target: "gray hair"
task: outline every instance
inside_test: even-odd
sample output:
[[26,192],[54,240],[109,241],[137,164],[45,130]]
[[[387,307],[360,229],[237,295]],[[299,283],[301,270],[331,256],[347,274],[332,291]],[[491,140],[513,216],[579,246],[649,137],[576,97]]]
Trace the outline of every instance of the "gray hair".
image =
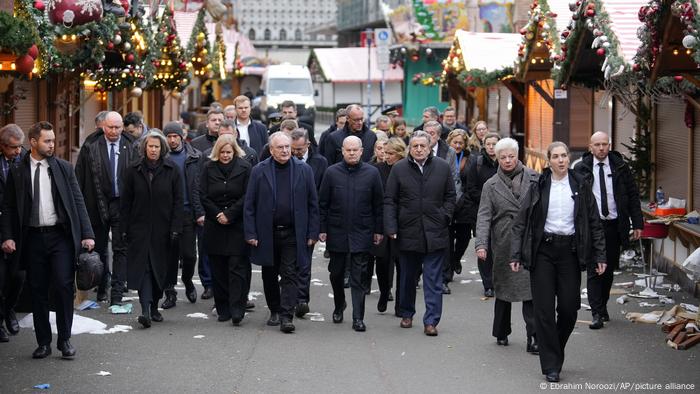
[[292,141],[296,141],[300,139],[304,139],[304,140],[308,141],[308,133],[306,129],[302,128],[298,128],[291,132],[290,137]]
[[412,136],[410,137],[409,142],[409,146],[410,146],[413,140],[419,138],[425,138],[430,145],[431,140],[431,136],[426,132],[421,130],[416,130],[418,131],[414,131]]
[[19,140],[20,144],[24,142],[24,134],[20,127],[16,124],[10,123],[1,128],[0,129],[0,143],[7,145],[10,143],[11,138]]
[[353,110],[359,110],[363,112],[363,116],[364,115],[364,111],[361,105],[357,104],[351,104],[346,107],[346,114],[349,115],[349,113]]
[[350,135],[344,139],[342,144],[343,146],[344,147],[346,143],[355,142],[353,143],[359,144],[359,145],[361,149],[363,148],[362,144],[362,140],[358,137],[353,135]]
[[291,143],[291,138],[285,133],[281,131],[277,131],[270,135],[268,139],[268,144],[271,149],[273,140],[279,137],[284,137],[290,140]]
[[391,120],[388,116],[384,115],[382,115],[376,118],[375,124],[384,123],[391,124]]
[[234,113],[236,109],[235,105],[227,105],[223,110],[224,113],[234,111]]
[[437,120],[439,117],[439,111],[437,107],[433,106],[428,106],[430,107],[426,107],[423,111],[423,113],[429,113],[432,119]]
[[167,141],[165,137],[162,133],[160,129],[155,128],[151,128],[148,132],[143,138],[141,142],[139,147],[139,151],[142,157],[146,158],[146,149],[149,139],[156,138],[159,140],[161,145],[160,158],[164,158],[170,151]]
[[439,122],[432,120],[434,121],[429,121],[424,124],[423,129],[427,131],[428,128],[435,128],[438,134],[441,134],[442,130],[442,126]]
[[95,125],[98,125],[104,122],[106,118],[109,111],[101,111],[97,113],[97,114],[94,121],[95,121]]
[[376,131],[375,134],[378,142],[380,140],[387,141],[389,137],[388,137],[387,133],[386,133],[382,131]]
[[514,150],[517,156],[519,148],[517,141],[511,138],[507,137],[499,140],[496,144],[494,148],[496,156],[497,154],[498,156],[500,152],[504,150]]

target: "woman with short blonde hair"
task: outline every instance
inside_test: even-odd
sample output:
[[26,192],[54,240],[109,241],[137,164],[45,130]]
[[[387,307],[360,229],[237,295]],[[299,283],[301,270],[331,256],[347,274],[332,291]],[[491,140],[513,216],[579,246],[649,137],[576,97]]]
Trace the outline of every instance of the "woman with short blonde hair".
[[211,161],[219,161],[219,157],[221,149],[226,145],[230,145],[233,149],[234,157],[244,158],[246,154],[243,150],[238,144],[235,137],[229,134],[227,134],[219,137],[216,142],[212,149],[211,153],[209,157]]

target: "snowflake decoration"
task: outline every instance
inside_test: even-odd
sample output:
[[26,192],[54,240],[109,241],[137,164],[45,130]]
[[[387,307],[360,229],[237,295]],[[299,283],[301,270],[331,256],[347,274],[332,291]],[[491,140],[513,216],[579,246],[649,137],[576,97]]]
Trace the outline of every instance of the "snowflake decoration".
[[[101,0],[76,0],[75,5],[80,7],[80,12],[87,15],[92,16],[93,12],[101,14]],[[58,0],[56,1],[62,1]]]

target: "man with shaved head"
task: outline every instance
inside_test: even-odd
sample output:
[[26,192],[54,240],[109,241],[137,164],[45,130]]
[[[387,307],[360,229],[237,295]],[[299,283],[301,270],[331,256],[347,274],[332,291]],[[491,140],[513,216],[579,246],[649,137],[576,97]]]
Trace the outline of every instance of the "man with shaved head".
[[265,296],[270,312],[270,317],[266,323],[270,326],[279,326],[282,333],[292,333],[295,329],[293,318],[299,291],[299,273],[306,265],[311,264],[307,250],[318,240],[318,201],[313,172],[310,166],[291,155],[291,138],[283,132],[274,132],[269,139],[270,157],[262,161],[252,169],[248,183],[244,206],[243,219],[245,240],[250,246],[250,255],[251,263],[262,266],[262,277]]
[[366,330],[364,321],[365,299],[365,289],[362,279],[367,273],[369,253],[372,246],[382,242],[383,188],[381,178],[377,168],[362,161],[363,148],[361,139],[351,135],[344,139],[342,145],[343,161],[330,166],[324,175],[319,194],[320,230],[319,240],[327,242],[326,247],[330,254],[330,262],[328,268],[333,289],[335,307],[332,318],[334,323],[341,323],[343,319],[343,312],[346,306],[344,290],[344,275],[346,264],[350,264],[350,281],[352,304],[353,331],[362,332]]
[[629,245],[630,237],[630,224],[633,230],[631,238],[636,241],[640,238],[643,227],[643,220],[638,189],[631,171],[620,153],[611,150],[609,137],[607,133],[598,130],[591,137],[589,148],[590,152],[584,154],[580,163],[575,166],[575,170],[587,177],[591,184],[598,207],[605,234],[607,259],[607,267],[602,275],[588,275],[588,295],[593,317],[592,323],[588,328],[595,329],[604,328],[604,322],[609,321],[610,317],[607,310],[607,305],[613,280],[613,271],[619,268],[619,259],[621,248],[625,248]]
[[[107,289],[111,278],[111,304],[121,303],[122,294],[125,290],[126,270],[126,246],[119,230],[120,192],[120,180],[127,168],[135,160],[136,151],[133,147],[134,137],[128,133],[123,133],[124,125],[121,115],[113,110],[106,113],[100,128],[87,138],[80,150],[75,169],[79,185],[83,194],[86,206],[95,235],[95,247],[104,265],[104,275],[97,294],[98,301],[107,301]],[[112,271],[111,276],[107,259],[107,248],[111,230],[112,245]]]

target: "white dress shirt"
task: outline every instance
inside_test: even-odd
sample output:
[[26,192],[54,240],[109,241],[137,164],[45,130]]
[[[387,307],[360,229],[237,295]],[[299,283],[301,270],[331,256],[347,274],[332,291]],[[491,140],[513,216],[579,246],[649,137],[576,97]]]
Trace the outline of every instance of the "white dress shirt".
[[46,159],[39,161],[30,156],[30,162],[31,166],[30,170],[31,178],[32,195],[34,195],[34,186],[35,172],[37,167],[37,163],[41,163],[39,178],[40,186],[39,227],[56,225],[57,217],[53,199],[51,181],[49,175],[49,165]]
[[434,157],[438,157],[438,151],[439,143],[436,143],[432,149],[432,152]]
[[252,122],[249,118],[247,124],[240,123],[237,119],[236,121],[236,125],[238,132],[238,136],[239,140],[245,141],[248,146],[250,146],[249,127]]
[[562,235],[573,235],[575,231],[574,220],[574,200],[572,196],[572,191],[569,182],[568,175],[562,179],[557,181],[552,178],[550,192],[548,210],[544,228],[544,232]]
[[[616,219],[618,215],[614,198],[614,196],[611,167],[609,160],[609,156],[607,156],[603,162],[596,159],[593,160],[593,180],[592,190],[596,200],[599,211],[600,217],[605,220],[611,220]],[[599,171],[599,162],[604,164],[605,183],[607,195],[608,216],[603,216],[601,209],[601,203]]]

